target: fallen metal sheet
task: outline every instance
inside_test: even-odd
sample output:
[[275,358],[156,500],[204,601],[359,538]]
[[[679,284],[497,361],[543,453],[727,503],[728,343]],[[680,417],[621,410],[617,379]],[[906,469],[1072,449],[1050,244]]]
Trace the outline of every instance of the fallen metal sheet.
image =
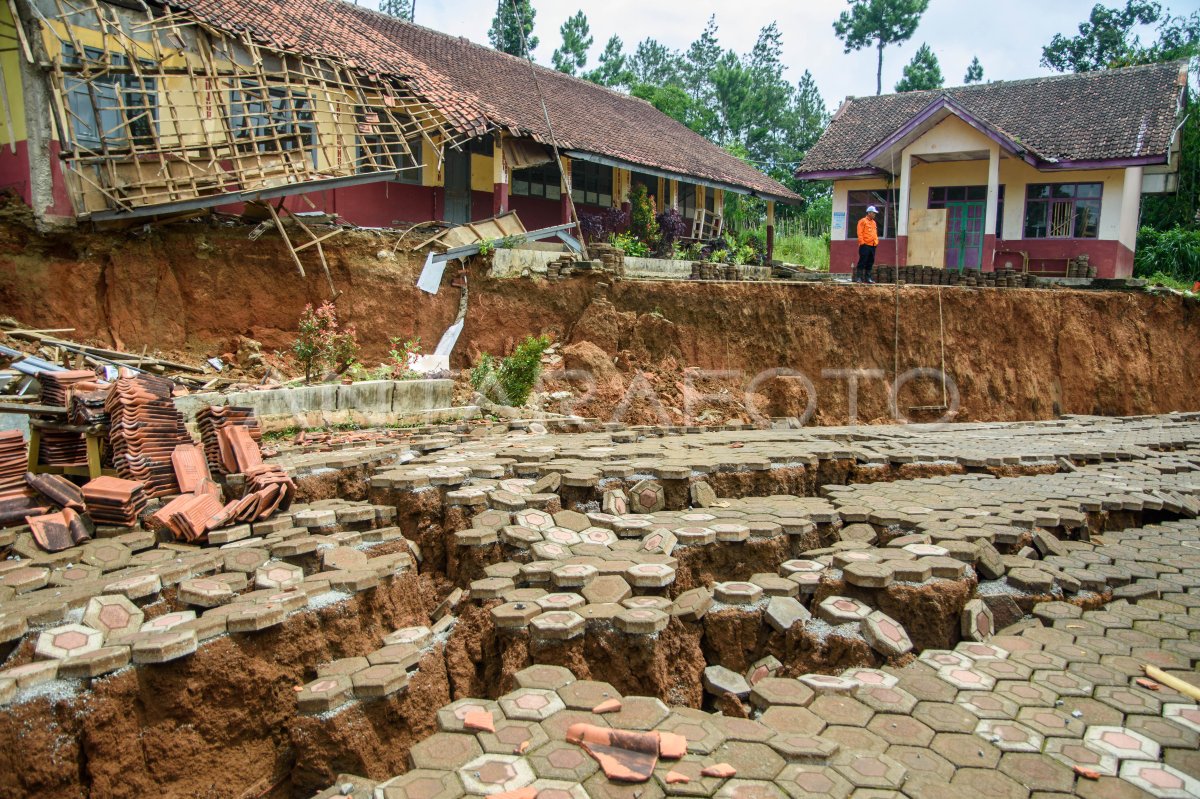
[[28,376],[36,376],[43,372],[59,372],[68,371],[63,367],[33,356],[28,356],[19,350],[17,350],[0,344],[0,355],[21,359],[12,363],[10,368]]
[[[436,294],[440,285],[446,262],[477,255],[486,242],[479,242],[449,249],[442,253],[429,252],[422,273],[417,283],[417,287],[429,294]],[[510,240],[518,242],[532,242],[556,237],[563,241],[569,248],[578,253],[582,251],[581,243],[567,232],[576,227],[573,222],[561,225],[540,229],[510,236]]]

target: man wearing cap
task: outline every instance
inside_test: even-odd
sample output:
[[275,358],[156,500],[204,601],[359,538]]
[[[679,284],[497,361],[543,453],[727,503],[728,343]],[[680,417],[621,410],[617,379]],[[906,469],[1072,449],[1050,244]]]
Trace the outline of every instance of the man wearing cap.
[[859,248],[859,257],[853,282],[874,283],[871,272],[875,259],[875,255],[878,242],[877,226],[875,220],[878,211],[876,207],[872,205],[867,208],[865,216],[859,220],[857,227],[857,233]]

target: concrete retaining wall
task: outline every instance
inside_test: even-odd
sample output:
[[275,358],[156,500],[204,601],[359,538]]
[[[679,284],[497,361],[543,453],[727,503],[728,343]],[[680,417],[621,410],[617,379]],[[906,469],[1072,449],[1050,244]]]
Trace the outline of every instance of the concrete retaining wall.
[[473,408],[453,408],[453,380],[438,379],[403,381],[364,381],[351,384],[327,384],[225,394],[209,393],[188,395],[174,399],[176,406],[183,414],[189,426],[194,425],[197,412],[206,405],[223,405],[252,407],[265,430],[277,430],[295,426],[307,428],[349,423],[366,426],[459,418],[477,411]]
[[634,257],[626,256],[624,260],[625,276],[630,277],[669,279],[687,279],[691,276],[692,261]]

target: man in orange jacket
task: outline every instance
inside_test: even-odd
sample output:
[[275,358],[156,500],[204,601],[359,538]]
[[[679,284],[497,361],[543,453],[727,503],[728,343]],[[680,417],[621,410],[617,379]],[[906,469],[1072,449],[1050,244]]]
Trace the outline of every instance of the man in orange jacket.
[[875,260],[875,255],[878,242],[877,226],[875,221],[878,211],[874,205],[867,207],[866,215],[859,220],[857,227],[857,236],[859,247],[859,257],[853,281],[864,283],[875,283],[871,275],[871,271]]

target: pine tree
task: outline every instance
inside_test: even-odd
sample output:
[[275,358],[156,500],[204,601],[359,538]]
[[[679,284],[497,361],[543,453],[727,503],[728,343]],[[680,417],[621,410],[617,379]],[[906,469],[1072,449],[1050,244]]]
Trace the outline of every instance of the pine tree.
[[984,73],[983,68],[977,56],[975,56],[969,66],[964,78],[964,84],[979,83],[983,81]]
[[843,40],[845,52],[857,51],[869,46],[875,46],[878,52],[877,71],[877,94],[881,94],[883,53],[884,46],[908,41],[915,32],[921,17],[928,6],[929,0],[851,0],[851,11],[843,11],[833,25],[836,34]]
[[678,85],[682,68],[682,60],[678,52],[671,50],[661,43],[651,38],[647,38],[638,43],[633,55],[629,60],[628,65],[635,82],[655,86]]
[[620,37],[614,34],[607,42],[599,60],[599,65],[584,76],[588,81],[609,87],[626,87],[632,82],[633,78],[628,68],[628,58],[623,49],[623,42]]
[[[520,57],[529,57],[538,44],[538,38],[532,35],[536,13],[529,0],[498,0],[497,10],[488,34],[492,46],[497,50]],[[522,40],[522,30],[524,33],[525,45]]]
[[925,42],[914,55],[909,64],[904,67],[903,76],[895,86],[896,92],[902,92],[934,89],[941,88],[944,84],[944,78],[937,57]]
[[380,0],[379,7],[379,11],[390,16],[408,21],[412,21],[413,17],[413,0]]
[[594,41],[590,33],[590,27],[585,14],[581,10],[564,22],[560,28],[562,39],[562,46],[553,52],[552,61],[555,69],[573,76],[586,64],[588,52]]

